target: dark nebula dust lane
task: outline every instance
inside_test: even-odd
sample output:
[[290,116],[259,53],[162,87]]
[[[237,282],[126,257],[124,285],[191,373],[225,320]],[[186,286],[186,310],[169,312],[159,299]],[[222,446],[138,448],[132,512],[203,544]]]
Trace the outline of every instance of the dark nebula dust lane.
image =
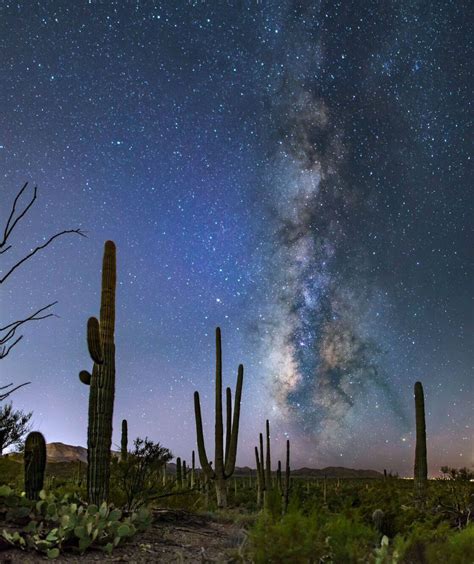
[[[456,186],[450,157],[460,164],[467,155],[448,149],[448,138],[459,148],[463,138],[454,140],[461,121],[459,111],[466,91],[446,92],[436,89],[435,67],[443,84],[454,83],[467,71],[464,57],[454,63],[448,61],[445,51],[455,47],[452,28],[443,28],[443,10],[439,5],[422,14],[415,6],[384,7],[377,13],[370,2],[356,8],[349,4],[300,6],[282,26],[282,60],[286,60],[278,94],[272,102],[275,150],[267,167],[269,203],[273,232],[267,250],[270,262],[267,269],[271,290],[262,324],[264,350],[273,350],[266,363],[268,388],[274,399],[276,411],[296,435],[311,436],[320,453],[345,449],[378,409],[384,409],[384,428],[391,425],[405,442],[410,422],[409,391],[421,368],[404,349],[416,346],[419,335],[404,328],[405,317],[436,316],[431,284],[447,278],[437,258],[440,230],[452,238],[460,228],[447,219],[458,202],[447,198],[448,185],[464,200],[464,187]],[[459,33],[463,23],[451,13],[450,21]],[[431,319],[428,326],[419,325],[422,340],[433,326]],[[462,287],[465,265],[456,261]],[[424,366],[421,373],[433,379]],[[437,173],[444,179],[432,180]]]
[[[58,229],[77,227],[89,232],[85,241],[61,241],[15,274],[14,282],[1,289],[3,326],[24,311],[57,300],[57,318],[45,320],[39,332],[29,328],[16,352],[1,362],[2,379],[33,382],[14,397],[17,408],[34,411],[35,425],[51,441],[85,445],[88,400],[76,374],[89,366],[83,331],[88,317],[97,313],[101,251],[104,239],[116,241],[118,269],[116,430],[124,417],[129,420],[130,436],[150,436],[181,456],[195,447],[192,393],[199,389],[205,413],[212,405],[213,329],[222,326],[226,385],[233,384],[238,363],[246,364],[238,465],[253,464],[253,447],[266,418],[271,418],[276,457],[290,436],[295,465],[342,465],[411,471],[413,443],[413,382],[421,380],[425,388],[431,468],[472,464],[473,363],[472,334],[472,206],[468,143],[470,98],[469,65],[473,58],[468,2],[227,2],[79,3],[62,0],[52,3],[3,2],[0,6],[0,213],[26,180],[39,186],[38,204],[18,232],[18,252]],[[212,432],[212,421],[205,418],[205,432]]]

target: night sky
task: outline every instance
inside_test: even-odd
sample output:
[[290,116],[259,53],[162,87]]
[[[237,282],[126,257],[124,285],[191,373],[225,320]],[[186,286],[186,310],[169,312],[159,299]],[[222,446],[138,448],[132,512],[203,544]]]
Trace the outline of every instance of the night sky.
[[13,396],[15,407],[34,411],[34,425],[51,441],[86,445],[88,390],[79,380],[78,371],[91,368],[85,337],[86,318],[99,312],[101,259],[105,239],[117,242],[117,366],[114,444],[119,444],[120,419],[128,418],[130,437],[148,435],[188,461],[195,442],[193,391],[201,391],[209,451],[213,450],[214,327],[222,327],[225,384],[234,386],[239,361],[245,369],[238,465],[253,464],[253,449],[266,418],[271,419],[274,457],[281,456],[287,435],[293,443],[293,467],[337,465],[410,472],[414,454],[414,381],[422,380],[425,390],[430,471],[434,475],[441,465],[473,465],[472,430],[473,417],[472,198],[470,191],[470,95],[468,67],[473,58],[467,1],[338,2],[62,1],[0,3],[0,156],[2,229],[14,196],[25,181],[38,186],[38,201],[15,232],[14,248],[2,257],[2,269],[58,230],[76,228],[87,231],[87,239],[67,234],[28,262],[1,286],[1,325],[57,299],[57,317],[26,326],[23,339],[1,363],[1,381],[33,382]]

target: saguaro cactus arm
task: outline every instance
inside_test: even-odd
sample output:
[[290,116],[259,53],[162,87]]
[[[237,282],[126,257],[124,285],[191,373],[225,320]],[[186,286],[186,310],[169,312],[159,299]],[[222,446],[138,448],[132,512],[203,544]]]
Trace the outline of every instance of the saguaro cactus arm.
[[239,424],[240,418],[240,410],[244,368],[242,364],[238,368],[238,373],[236,389],[232,427],[229,448],[229,453],[226,457],[226,465],[225,472],[226,476],[232,475],[235,469],[237,449]]
[[81,370],[79,374],[79,378],[82,383],[86,385],[90,385],[91,381],[91,375],[88,371],[84,370]]
[[255,451],[256,469],[257,481],[258,485],[261,485],[261,463],[259,455],[259,451],[257,446],[255,446]]
[[255,453],[256,465],[257,477],[259,480],[260,482],[260,471],[261,471],[259,455],[258,448],[259,447],[255,446]]
[[290,442],[287,438],[286,447],[286,465],[285,472],[284,495],[284,513],[288,510],[289,499],[290,481]]
[[203,471],[209,479],[215,479],[215,473],[210,464],[207,456],[206,451],[203,431],[201,410],[200,403],[199,392],[196,391],[194,394],[194,401],[195,415],[196,427],[197,439],[198,453],[201,466]]
[[271,462],[270,439],[270,427],[269,420],[266,420],[266,466],[265,470],[266,474],[266,484],[269,489],[271,489]]
[[260,459],[261,475],[262,489],[265,489],[265,465],[264,458],[263,439],[263,435],[261,432],[259,435]]
[[231,435],[232,425],[232,393],[230,387],[226,387],[226,431],[225,454],[225,465],[227,466],[230,450]]
[[90,317],[87,324],[87,341],[89,353],[93,361],[97,364],[103,364],[103,357],[102,348],[100,340],[100,332],[99,321],[94,317]]
[[215,397],[215,462],[214,466],[216,475],[222,475],[224,469],[223,434],[222,398],[222,358],[221,335],[221,331],[218,326],[216,329],[216,374]]

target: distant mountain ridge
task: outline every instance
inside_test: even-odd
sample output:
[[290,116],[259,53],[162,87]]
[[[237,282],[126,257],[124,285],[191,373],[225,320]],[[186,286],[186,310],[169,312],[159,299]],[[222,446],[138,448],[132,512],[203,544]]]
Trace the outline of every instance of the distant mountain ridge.
[[79,461],[87,463],[87,449],[81,446],[75,446],[69,445],[59,442],[55,442],[46,444],[47,456],[47,462],[72,462]]
[[[318,478],[339,478],[343,479],[360,478],[380,478],[384,475],[377,471],[368,469],[354,469],[342,467],[328,467],[321,469],[317,469],[305,467],[291,471],[292,476],[296,476]],[[80,461],[87,464],[87,451],[86,447],[69,445],[59,442],[47,443],[47,459],[49,463],[66,462],[75,462]],[[255,470],[248,467],[235,467],[235,476],[244,476],[255,475]],[[173,462],[167,465],[167,470],[171,473],[175,472],[176,466]]]

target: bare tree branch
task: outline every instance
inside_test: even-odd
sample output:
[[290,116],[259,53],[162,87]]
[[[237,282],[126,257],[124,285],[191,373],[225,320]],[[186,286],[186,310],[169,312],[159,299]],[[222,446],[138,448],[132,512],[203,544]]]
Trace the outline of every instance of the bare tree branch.
[[0,347],[0,359],[2,359],[6,357],[9,353],[12,348],[23,338],[23,335],[21,335],[12,343],[7,346],[4,346]]
[[[25,208],[19,215],[15,220],[14,218],[16,209],[16,205],[22,194],[28,186],[28,182],[26,182],[15,198],[10,215],[7,221],[4,232],[3,239],[0,243],[0,249],[3,249],[2,252],[6,252],[11,246],[10,244],[5,250],[3,248],[7,242],[10,235],[17,224],[28,211],[31,207],[36,199],[37,195],[37,187],[34,188],[33,196],[31,200]],[[13,220],[13,222],[10,226],[10,224]]]
[[70,230],[65,230],[58,233],[50,237],[43,245],[39,245],[23,258],[10,268],[10,269],[4,276],[0,278],[0,284],[2,284],[18,267],[29,259],[39,251],[45,248],[57,238],[65,234],[75,233],[81,236],[86,237],[85,232],[79,229],[74,229]]
[[[48,309],[57,304],[57,300],[41,308],[29,316],[23,319],[15,321],[3,327],[0,327],[0,359],[5,358],[13,347],[24,337],[20,336],[10,343],[8,342],[15,338],[17,329],[28,322],[40,320],[55,316],[58,317],[52,312],[43,315],[39,315]],[[2,331],[5,334],[1,335]]]
[[[21,211],[17,214],[17,205],[22,195],[28,187],[28,182],[26,182],[17,194],[15,198],[7,221],[4,230],[2,239],[0,242],[0,254],[6,253],[13,245],[7,244],[12,233],[17,225],[27,213],[33,205],[37,198],[37,186],[34,187],[31,199]],[[29,253],[10,268],[0,279],[0,284],[2,284],[15,270],[39,251],[45,248],[53,242],[57,238],[63,235],[73,233],[86,237],[85,232],[79,229],[73,229],[59,232],[52,236],[43,244],[36,247]]]
[[3,386],[0,387],[0,401],[2,401],[9,397],[13,392],[25,386],[30,384],[32,382],[25,382],[5,392],[1,392],[1,391],[11,387],[12,385],[13,387],[13,383]]
[[[37,321],[56,315],[46,311],[58,302],[54,302],[39,309],[28,317],[10,323],[0,328],[0,359],[5,358],[9,353],[22,339],[24,335],[16,335],[17,330],[25,324],[31,321]],[[30,200],[24,205],[19,204],[21,198],[28,186],[28,182],[26,182],[16,195],[0,241],[0,255],[4,254],[13,247],[9,242],[10,237],[15,228],[33,206],[37,198],[37,187],[35,186]],[[19,260],[4,274],[0,275],[0,285],[8,279],[20,266],[31,258],[37,253],[50,245],[55,239],[67,234],[76,234],[85,237],[85,233],[79,229],[72,229],[70,230],[64,230],[53,235],[42,244],[35,247],[25,256]],[[0,401],[4,400],[17,390],[31,383],[27,382],[16,386],[11,383],[5,386],[0,386]]]

